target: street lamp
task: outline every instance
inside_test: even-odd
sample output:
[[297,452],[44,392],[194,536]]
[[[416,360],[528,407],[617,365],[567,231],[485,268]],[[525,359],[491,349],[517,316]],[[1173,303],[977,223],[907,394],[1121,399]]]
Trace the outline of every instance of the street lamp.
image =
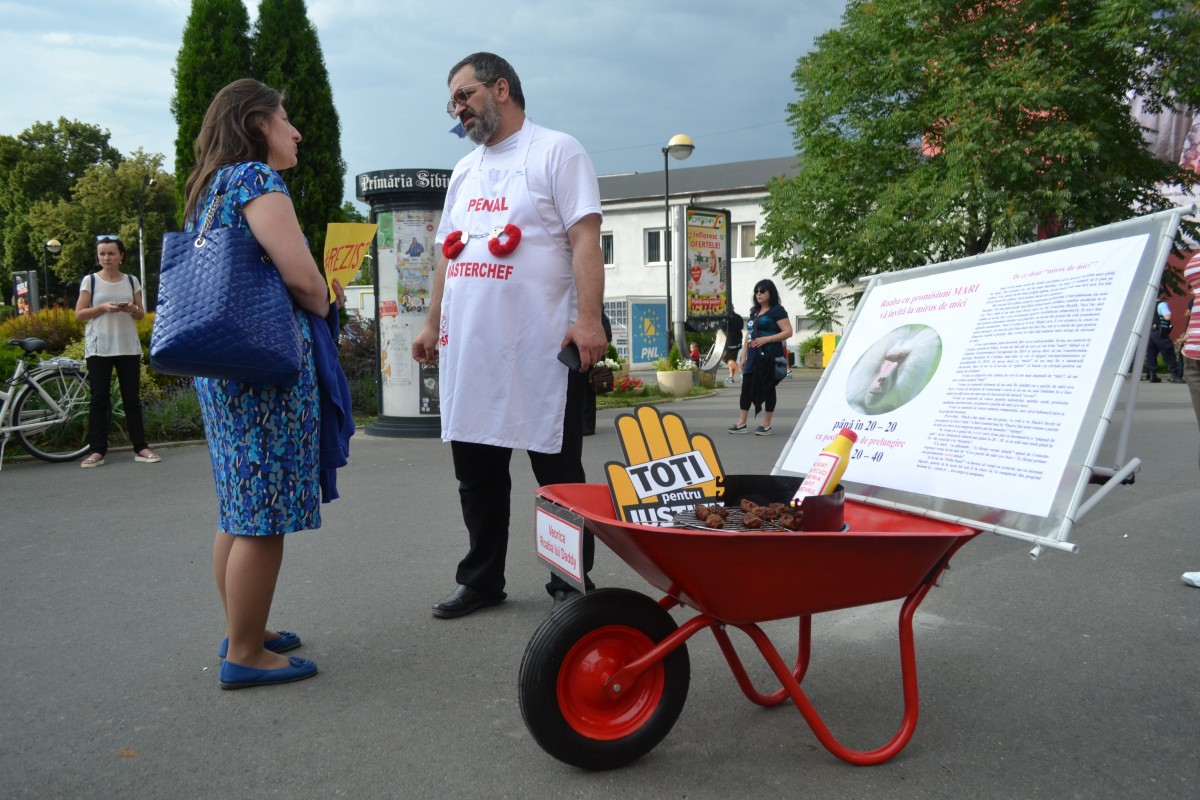
[[57,255],[61,250],[62,246],[60,241],[56,239],[50,239],[44,243],[43,256],[43,279],[44,287],[42,292],[48,302],[41,304],[48,308],[51,305],[50,300],[48,273],[48,255]]
[[156,186],[157,180],[146,175],[143,180],[143,185],[138,196],[138,215],[137,219],[138,227],[139,260],[140,272],[140,280],[143,294],[142,303],[143,309],[149,308],[150,304],[149,294],[146,285],[144,244],[143,239],[143,211],[146,189]]
[[669,193],[669,166],[668,155],[678,160],[683,160],[689,157],[695,149],[691,138],[684,134],[675,134],[662,149],[664,160],[664,190],[665,228],[662,242],[666,267],[666,277],[667,288],[666,292],[667,312],[666,318],[667,328],[667,346],[668,352],[673,341],[672,316],[672,298],[671,261],[669,244],[671,224]]

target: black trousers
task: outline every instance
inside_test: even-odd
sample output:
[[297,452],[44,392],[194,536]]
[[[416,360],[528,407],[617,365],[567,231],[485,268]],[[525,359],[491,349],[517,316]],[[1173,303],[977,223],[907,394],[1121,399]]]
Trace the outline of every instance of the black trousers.
[[120,356],[87,356],[88,380],[91,395],[89,410],[89,444],[92,452],[103,455],[107,453],[108,435],[112,413],[110,396],[112,375],[115,368],[117,376],[125,414],[128,434],[136,454],[147,447],[139,395],[140,375],[140,357],[135,355]]
[[[494,593],[503,591],[505,584],[505,566],[509,535],[512,482],[510,472],[511,448],[452,440],[451,445],[464,522],[469,534],[469,551],[456,570],[456,582],[480,591]],[[568,381],[562,448],[559,453],[549,454],[527,451],[538,486],[560,483],[583,483],[585,478],[582,462],[582,425],[585,379],[581,373],[571,371]],[[585,531],[583,544],[585,580],[589,590],[593,585],[587,574],[593,565],[595,546],[593,534]],[[571,587],[568,583],[553,573],[546,587],[548,593]],[[525,541],[532,553],[533,546],[531,537]]]
[[1157,375],[1157,359],[1160,354],[1163,358],[1167,369],[1171,376],[1177,379],[1182,379],[1182,365],[1177,362],[1174,346],[1169,337],[1162,335],[1153,330],[1148,337],[1144,371],[1148,377]]
[[597,397],[589,382],[585,382],[583,409],[583,418],[582,427],[583,435],[594,435],[596,431],[597,409]]

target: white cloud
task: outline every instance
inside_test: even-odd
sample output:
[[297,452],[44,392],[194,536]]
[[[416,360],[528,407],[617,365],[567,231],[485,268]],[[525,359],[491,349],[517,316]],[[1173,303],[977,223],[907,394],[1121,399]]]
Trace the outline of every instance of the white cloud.
[[[573,134],[589,149],[600,173],[661,170],[661,144],[675,132],[688,132],[698,145],[689,166],[791,154],[791,135],[784,106],[795,97],[790,75],[817,35],[839,24],[845,0],[761,0],[744,4],[699,0],[615,0],[602,4],[570,4],[552,0],[532,0],[507,6],[472,0],[451,5],[420,0],[308,0],[309,17],[318,31],[342,127],[348,198],[357,173],[393,167],[450,167],[470,146],[447,133],[453,123],[444,113],[447,71],[462,55],[488,49],[509,59],[522,77],[531,118]],[[168,106],[175,89],[172,69],[191,4],[185,0],[145,0],[103,3],[48,0],[44,2],[0,2],[0,75],[4,75],[5,101],[0,107],[0,134],[16,135],[35,122],[67,117],[110,129],[114,146],[127,154],[138,147],[165,155],[168,170],[173,166],[175,126]],[[253,21],[259,2],[246,3]]]

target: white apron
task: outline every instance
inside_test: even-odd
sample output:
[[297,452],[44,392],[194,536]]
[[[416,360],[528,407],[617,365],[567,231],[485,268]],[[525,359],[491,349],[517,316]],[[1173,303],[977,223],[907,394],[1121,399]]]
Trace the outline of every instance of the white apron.
[[[483,147],[472,164],[450,212],[453,229],[462,230],[465,247],[447,266],[440,325],[440,383],[442,438],[550,453],[561,452],[568,369],[557,359],[561,341],[576,313],[577,301],[570,253],[558,245],[543,225],[530,198],[525,167],[535,132],[527,129],[514,135],[523,137],[515,150],[500,162]],[[494,256],[488,249],[487,233],[506,224],[517,225],[523,237],[509,256]]]

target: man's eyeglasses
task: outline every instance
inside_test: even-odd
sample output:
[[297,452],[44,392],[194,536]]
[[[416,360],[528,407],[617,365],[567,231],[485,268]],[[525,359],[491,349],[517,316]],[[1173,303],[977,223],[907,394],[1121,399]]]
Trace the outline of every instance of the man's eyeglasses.
[[494,82],[479,82],[461,87],[455,92],[452,95],[446,106],[446,112],[451,118],[456,117],[456,108],[460,105],[465,105],[473,94],[478,90],[470,87],[491,85],[489,84]]
[[113,234],[102,234],[96,236],[96,243],[108,243],[121,241],[120,236]]

